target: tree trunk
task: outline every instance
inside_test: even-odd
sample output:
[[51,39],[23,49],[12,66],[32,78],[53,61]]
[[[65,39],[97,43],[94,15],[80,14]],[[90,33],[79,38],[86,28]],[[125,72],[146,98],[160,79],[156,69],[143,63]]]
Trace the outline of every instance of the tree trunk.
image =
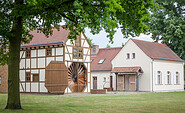
[[[23,26],[22,21],[22,17],[20,16],[15,15],[13,19],[12,34],[11,38],[10,36],[9,39],[9,51],[8,68],[8,99],[6,109],[21,109],[20,99],[19,84],[19,70],[20,52],[20,47],[22,35],[22,30]],[[14,10],[15,12],[20,10],[20,5],[18,8],[18,5],[23,4],[23,0],[15,0]]]

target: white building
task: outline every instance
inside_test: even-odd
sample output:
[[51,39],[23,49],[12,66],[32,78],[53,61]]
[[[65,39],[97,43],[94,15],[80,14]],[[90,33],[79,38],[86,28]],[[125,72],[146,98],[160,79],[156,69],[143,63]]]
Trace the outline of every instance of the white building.
[[67,39],[69,31],[64,29],[61,27],[59,32],[57,29],[53,29],[53,35],[48,38],[46,38],[44,34],[38,32],[35,30],[30,33],[34,36],[32,40],[29,44],[25,44],[21,45],[20,76],[20,91],[23,92],[46,93],[61,93],[86,92],[90,92],[91,87],[90,84],[91,73],[90,72],[90,64],[91,46],[88,41],[84,34],[77,36],[77,40],[73,40],[73,44]]
[[[113,90],[128,91],[142,91],[159,92],[180,91],[184,91],[184,61],[173,52],[167,45],[163,44],[132,39],[130,39],[114,58],[113,58],[111,62],[112,66],[111,71],[110,73],[103,73],[99,72],[99,74],[96,74],[96,73],[92,71],[92,77],[97,76],[97,78],[111,75],[111,76],[116,79],[113,79]],[[96,87],[100,89],[102,89],[101,85]],[[108,56],[104,56],[105,60]],[[92,81],[92,85],[93,83],[95,81]],[[110,55],[112,54],[108,54],[106,55]],[[93,57],[90,58],[93,59]],[[99,52],[97,55],[98,56]],[[93,65],[93,60],[92,63]],[[102,81],[104,80],[99,80]]]

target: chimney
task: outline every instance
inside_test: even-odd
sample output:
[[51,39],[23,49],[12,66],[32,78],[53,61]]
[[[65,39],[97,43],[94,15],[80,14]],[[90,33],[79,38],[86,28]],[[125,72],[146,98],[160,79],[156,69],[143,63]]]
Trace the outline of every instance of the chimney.
[[99,50],[99,45],[93,45],[93,47],[91,49],[91,56],[96,56],[98,54]]

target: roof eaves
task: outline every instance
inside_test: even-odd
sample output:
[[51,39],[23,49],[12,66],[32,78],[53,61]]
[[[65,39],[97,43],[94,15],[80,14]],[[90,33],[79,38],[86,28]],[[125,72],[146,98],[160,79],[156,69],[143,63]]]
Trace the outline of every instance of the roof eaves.
[[36,46],[45,45],[49,45],[53,44],[64,43],[64,41],[60,41],[62,42],[58,42],[46,43],[38,44],[26,45],[20,46],[23,47]]
[[152,57],[150,58],[155,59],[166,60],[175,61],[179,61],[184,62],[184,60],[176,59],[163,58],[157,57]]
[[112,69],[101,69],[99,70],[90,70],[93,71],[112,71]]

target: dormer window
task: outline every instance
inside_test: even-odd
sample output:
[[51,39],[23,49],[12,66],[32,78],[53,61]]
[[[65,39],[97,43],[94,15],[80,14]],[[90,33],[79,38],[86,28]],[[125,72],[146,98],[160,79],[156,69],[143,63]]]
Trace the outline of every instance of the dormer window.
[[91,63],[93,60],[95,59],[91,59]]
[[106,59],[101,59],[98,63],[98,64],[102,64],[105,60]]
[[128,52],[127,54],[127,59],[131,58],[130,57],[130,54]]

